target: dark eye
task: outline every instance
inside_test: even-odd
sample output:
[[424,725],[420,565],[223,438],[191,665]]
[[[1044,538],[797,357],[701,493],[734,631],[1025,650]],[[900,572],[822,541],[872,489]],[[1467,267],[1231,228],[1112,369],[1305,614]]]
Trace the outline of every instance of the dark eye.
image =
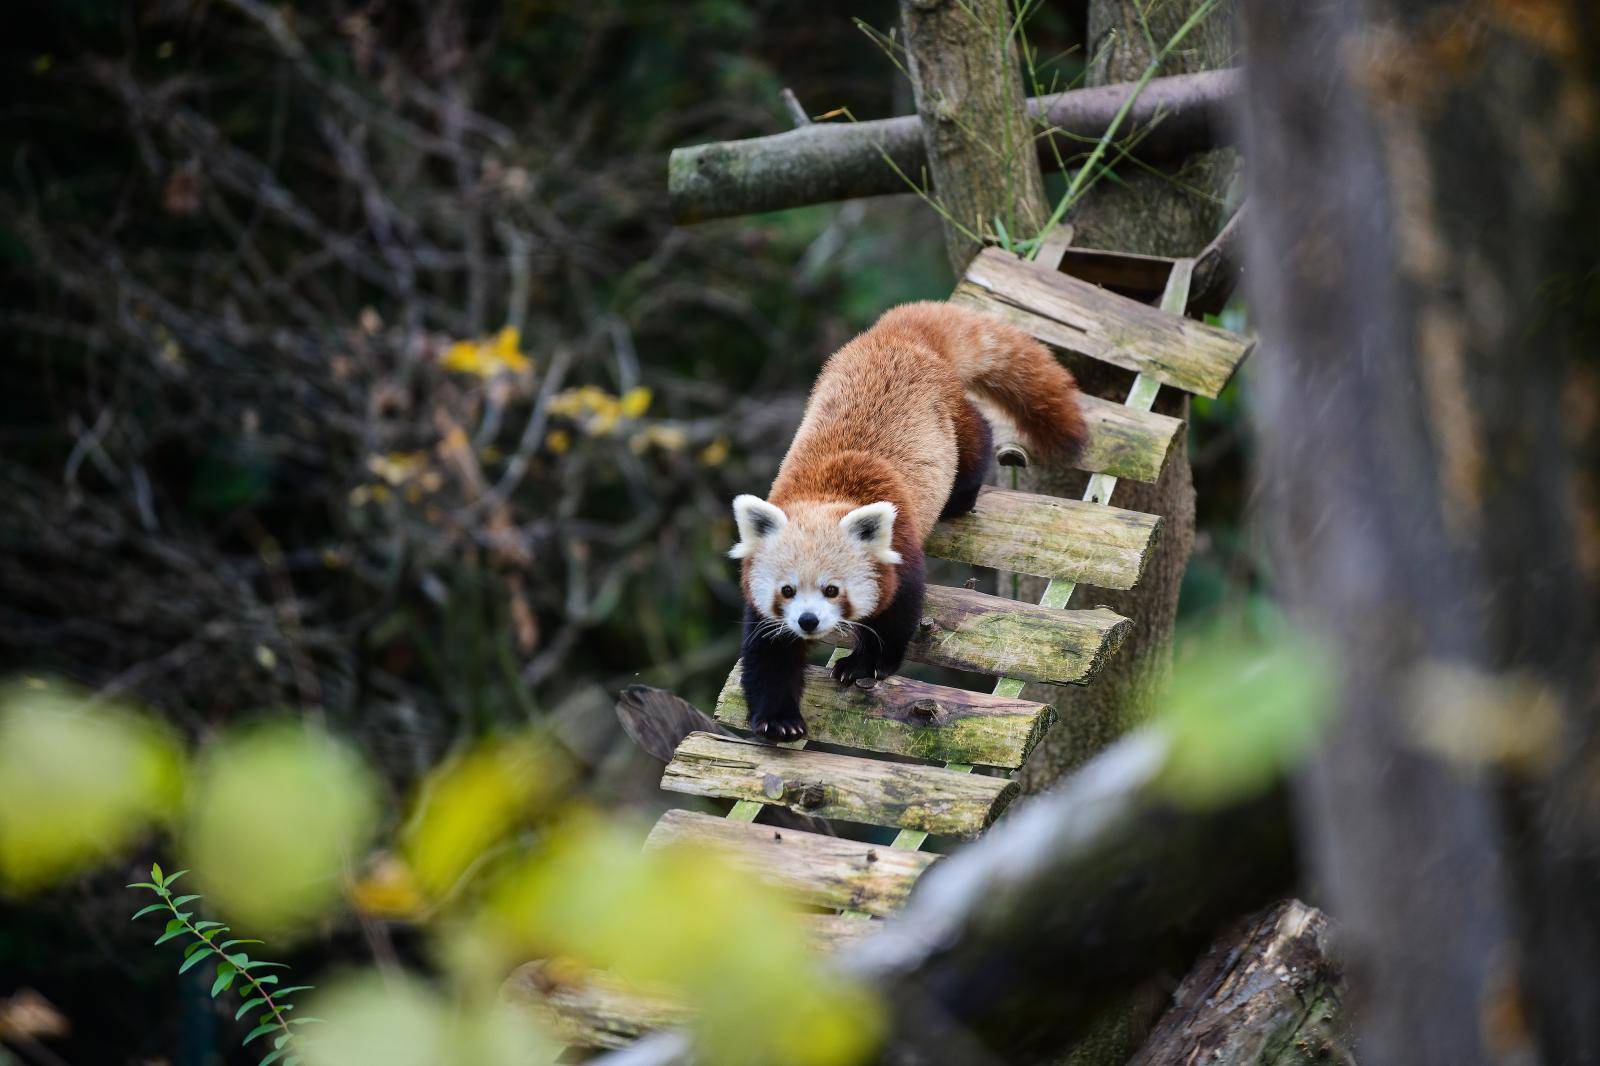
[[790,585],[785,585],[780,589],[781,593],[784,598],[793,598],[796,593],[796,591],[794,587]]
[[823,590],[823,595],[827,598],[834,598],[838,596],[839,590],[837,586],[829,583]]

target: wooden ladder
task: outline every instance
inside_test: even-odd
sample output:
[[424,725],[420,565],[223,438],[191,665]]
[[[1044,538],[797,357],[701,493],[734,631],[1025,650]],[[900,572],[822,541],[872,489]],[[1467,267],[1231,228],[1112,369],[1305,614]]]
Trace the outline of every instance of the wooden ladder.
[[[1185,423],[1151,411],[1161,386],[1215,398],[1251,350],[1249,339],[1185,318],[1192,261],[1123,257],[1126,269],[1164,277],[1159,308],[1057,270],[1064,248],[1058,245],[1044,261],[1029,262],[992,247],[975,258],[950,300],[1005,318],[1055,348],[1131,370],[1135,378],[1124,403],[1082,397],[1091,436],[1076,465],[1092,475],[1080,501],[985,487],[972,514],[940,523],[925,545],[929,556],[1045,578],[1049,582],[1038,605],[953,587],[929,586],[921,630],[907,653],[911,660],[995,677],[992,691],[973,691],[898,677],[840,687],[823,666],[809,667],[803,704],[808,740],[781,746],[698,731],[683,739],[662,778],[666,790],[735,801],[724,818],[679,809],[665,813],[648,836],[647,849],[683,842],[715,847],[804,905],[836,912],[810,917],[816,938],[828,949],[849,942],[898,909],[937,855],[920,850],[930,835],[970,838],[982,832],[1017,795],[1013,775],[1055,720],[1051,706],[1020,698],[1024,683],[1089,684],[1122,642],[1131,622],[1107,609],[1066,609],[1076,584],[1127,590],[1139,582],[1160,530],[1161,518],[1109,506],[1119,478],[1152,481],[1159,476]],[[614,1048],[685,1017],[683,1008],[658,997],[637,995],[604,974],[543,991],[534,1007],[555,1037],[579,1048]],[[767,804],[809,815],[899,830],[888,846],[755,823]],[[716,716],[738,730],[748,725],[736,664],[717,701]],[[1091,265],[1117,264],[1115,253],[1095,253]],[[847,750],[849,754],[808,750],[808,742]]]

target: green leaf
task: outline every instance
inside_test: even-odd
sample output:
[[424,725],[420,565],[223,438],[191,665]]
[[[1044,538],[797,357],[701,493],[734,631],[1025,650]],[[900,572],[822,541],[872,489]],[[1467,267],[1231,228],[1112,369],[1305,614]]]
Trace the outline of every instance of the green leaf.
[[183,934],[186,930],[183,920],[175,917],[167,922],[164,933],[153,943],[158,945]]
[[253,1029],[243,1038],[241,1046],[247,1045],[254,1039],[259,1036],[271,1031],[277,1027],[276,1022],[268,1022],[257,1026]]
[[236,945],[247,944],[264,944],[264,941],[252,939],[232,939],[222,942],[219,946],[225,950]]
[[145,915],[155,911],[160,911],[165,909],[165,905],[161,903],[157,903],[146,906],[135,912],[130,920],[136,920]]
[[192,955],[180,966],[179,973],[181,974],[187,971],[208,957],[214,954],[214,950],[208,947],[203,947],[200,951]]
[[188,873],[188,870],[180,870],[166,877],[163,883],[163,887],[168,887],[178,879]]
[[236,970],[230,963],[224,962],[219,964],[217,977],[213,984],[210,995],[215,998],[224,990],[230,987],[236,974]]
[[201,898],[199,894],[193,894],[178,897],[172,900],[172,905],[177,907]]
[[319,1023],[325,1023],[326,1020],[313,1016],[304,1017],[289,1019],[287,1023],[292,1026]]
[[268,1066],[282,1057],[287,1049],[279,1049],[272,1052],[261,1060],[258,1066]]
[[235,1020],[242,1018],[247,1012],[256,1007],[267,1003],[267,998],[258,996],[247,1000],[240,1006],[235,1015]]
[[251,963],[251,969],[265,969],[269,968],[276,969],[278,968],[287,969],[291,968],[286,964],[256,960]]
[[184,953],[186,958],[202,948],[211,947],[204,939],[193,941],[186,949]]
[[164,882],[162,870],[158,863],[153,863],[150,871],[151,879],[158,884],[163,884]]
[[312,990],[315,986],[290,986],[276,990],[276,995],[281,998],[295,992],[305,990]]
[[277,975],[268,974],[254,978],[257,984],[261,985],[278,983],[279,979]]
[[292,1034],[286,1032],[274,1040],[274,1046],[281,1049],[291,1039]]
[[257,964],[251,961],[245,953],[240,952],[233,954],[229,954],[225,956],[236,968],[242,972],[250,969]]
[[145,888],[153,890],[157,890],[159,886],[150,882],[138,882],[126,885],[127,888]]
[[195,923],[195,927],[197,931],[205,931],[209,929],[226,930],[230,927],[218,921],[205,920]]

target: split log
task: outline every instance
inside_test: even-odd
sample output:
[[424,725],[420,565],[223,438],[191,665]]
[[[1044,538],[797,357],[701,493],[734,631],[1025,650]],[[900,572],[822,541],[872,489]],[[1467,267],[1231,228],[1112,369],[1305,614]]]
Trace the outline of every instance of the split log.
[[[670,154],[668,182],[674,220],[687,223],[861,197],[910,192],[906,177],[922,182],[928,166],[921,124],[915,115],[863,122],[816,123],[772,136],[680,148]],[[1132,147],[1132,156],[1151,162],[1167,161],[1232,142],[1229,110],[1239,85],[1238,71],[1224,70],[1153,79],[1134,104],[1122,129],[1145,132]],[[1040,137],[1040,157],[1053,164],[1056,150],[1069,159],[1081,156],[1090,142],[1100,139],[1133,86],[1116,84],[1033,98],[1027,104],[1042,125],[1055,130],[1053,150],[1047,138]]]
[[941,767],[887,762],[782,747],[697,733],[686,738],[665,770],[661,787],[670,791],[783,806],[820,818],[831,818],[945,835],[973,836],[988,826],[1016,794],[1016,785],[1007,779],[958,772]]
[[[913,660],[960,670],[1055,684],[1088,684],[1121,644],[1131,624],[1126,618],[1104,609],[1063,610],[1019,602],[967,589],[930,585],[926,591],[923,622],[906,655]],[[847,633],[836,632],[823,639],[842,646],[853,642]]]
[[1224,936],[1202,957],[1176,990],[1172,1004],[1128,1066],[1164,1066],[1181,1063],[1203,1063],[1213,1066],[1347,1066],[1354,1063],[1342,1031],[1343,976],[1329,949],[1329,924],[1325,914],[1294,899],[1273,905]]

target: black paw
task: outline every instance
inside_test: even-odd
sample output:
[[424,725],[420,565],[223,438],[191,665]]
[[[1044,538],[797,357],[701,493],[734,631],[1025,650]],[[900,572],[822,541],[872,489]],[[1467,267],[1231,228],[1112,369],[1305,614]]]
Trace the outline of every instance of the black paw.
[[879,655],[875,652],[857,650],[833,662],[831,669],[834,680],[845,685],[864,678],[884,678],[888,672],[883,670]]
[[806,727],[804,719],[798,708],[794,707],[769,712],[752,714],[749,727],[756,736],[775,742],[786,742],[800,739],[806,736]]

